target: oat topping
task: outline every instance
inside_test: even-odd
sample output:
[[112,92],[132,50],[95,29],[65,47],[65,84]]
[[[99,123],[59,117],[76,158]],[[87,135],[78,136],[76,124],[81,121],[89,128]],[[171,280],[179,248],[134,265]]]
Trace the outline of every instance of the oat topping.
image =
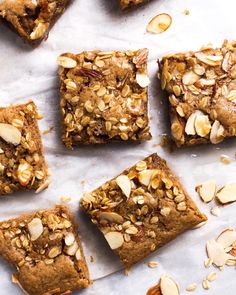
[[187,229],[207,219],[200,213],[184,190],[178,180],[169,169],[166,165],[165,161],[161,160],[155,153],[147,158],[139,162],[133,167],[126,170],[117,177],[107,182],[97,189],[90,193],[85,193],[81,201],[81,207],[90,215],[92,222],[96,224],[104,235],[109,245],[120,257],[125,266],[130,266],[143,258],[155,250]]
[[44,188],[46,182],[49,174],[44,158],[43,152],[43,148],[38,127],[37,120],[38,119],[37,108],[33,102],[29,102],[28,104],[12,106],[5,108],[0,108],[0,146],[1,150],[0,157],[0,194],[2,195],[11,193],[16,191],[34,189],[35,191]]
[[15,265],[17,272],[14,276],[14,282],[18,284],[30,295],[52,294],[52,290],[58,289],[59,294],[65,294],[69,291],[88,287],[89,283],[88,271],[76,229],[73,224],[72,217],[70,212],[67,207],[58,206],[54,209],[37,212],[19,217],[19,218],[0,223],[0,250],[1,254],[6,260]]
[[221,48],[214,49],[210,46],[203,48],[197,52],[191,52],[168,55],[160,61],[160,70],[159,77],[161,80],[162,88],[168,92],[169,97],[171,120],[171,128],[172,134],[177,146],[198,144],[210,142],[216,144],[220,142],[226,137],[235,136],[236,132],[236,120],[235,95],[236,61],[235,56],[236,50],[236,46],[235,42],[229,43],[225,41]]
[[81,143],[86,144],[91,144],[104,143],[111,140],[128,141],[136,141],[147,140],[151,138],[148,119],[147,104],[148,99],[147,88],[149,81],[147,73],[147,67],[148,49],[141,49],[137,51],[116,52],[118,51],[107,52],[97,51],[84,52],[76,55],[68,53],[62,55],[57,59],[60,66],[59,73],[61,84],[60,88],[63,134],[62,138],[66,146],[70,148]]

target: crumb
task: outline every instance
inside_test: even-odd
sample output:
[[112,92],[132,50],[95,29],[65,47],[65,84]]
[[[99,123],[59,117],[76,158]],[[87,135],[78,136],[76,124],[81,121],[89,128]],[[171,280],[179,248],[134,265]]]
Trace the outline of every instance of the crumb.
[[154,268],[158,267],[158,263],[155,261],[151,261],[147,263],[148,267],[150,268]]
[[183,12],[184,15],[189,15],[190,13],[191,12],[187,9],[186,8]]
[[94,258],[91,254],[90,258],[90,262],[93,263],[94,262]]
[[225,164],[230,164],[232,161],[229,156],[225,155],[221,155],[220,157],[220,161]]

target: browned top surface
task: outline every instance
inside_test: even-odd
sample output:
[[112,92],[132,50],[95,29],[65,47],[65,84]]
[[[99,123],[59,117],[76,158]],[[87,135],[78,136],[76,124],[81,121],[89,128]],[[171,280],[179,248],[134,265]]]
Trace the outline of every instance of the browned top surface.
[[120,4],[122,9],[126,9],[127,8],[134,5],[138,5],[142,3],[147,2],[147,0],[120,0]]
[[[0,171],[1,169],[0,178],[0,194],[7,194],[15,191],[22,190],[37,189],[46,181],[48,174],[47,168],[43,154],[43,149],[37,121],[38,119],[38,115],[36,107],[32,101],[24,105],[12,106],[5,108],[0,108],[0,124],[7,124],[7,126],[0,126]],[[11,128],[13,133],[20,133],[20,142],[15,144],[9,141],[3,136],[10,134],[6,127]]]
[[[201,143],[207,142],[216,143],[220,142],[226,137],[235,136],[236,132],[236,48],[235,43],[231,43],[225,42],[221,48],[206,47],[197,52],[190,52],[171,55],[163,58],[160,64],[162,87],[169,93],[169,97],[171,112],[172,133],[177,145]],[[205,116],[196,121],[203,121],[203,123],[195,124],[194,131],[190,132],[186,131],[186,123],[191,114],[195,113],[196,111]]]
[[[82,208],[91,216],[93,223],[97,224],[100,229],[103,233],[126,266],[132,265],[177,236],[184,231],[207,219],[197,208],[183,188],[177,178],[167,166],[164,160],[160,159],[155,153],[133,167],[124,171],[121,175],[127,176],[132,188],[128,198],[122,191],[115,178],[83,197],[81,203]],[[116,241],[119,240],[119,247],[114,243],[113,236]]]
[[[4,222],[0,223],[0,252],[3,257],[17,268],[17,272],[14,276],[13,281],[17,283],[30,295],[57,294],[61,294],[67,291],[77,290],[89,286],[89,279],[87,267],[75,225],[73,223],[72,216],[68,208],[64,206],[58,206],[54,209],[37,212]],[[73,236],[69,240],[68,236]]]
[[112,140],[145,140],[150,139],[150,134],[148,125],[147,106],[147,87],[138,85],[137,76],[140,75],[147,80],[147,67],[148,49],[142,49],[137,51],[117,52],[103,52],[99,51],[87,52],[75,55],[70,53],[64,54],[57,60],[61,66],[59,72],[61,83],[61,104],[63,120],[63,140],[67,147],[82,143],[89,144],[102,143]]

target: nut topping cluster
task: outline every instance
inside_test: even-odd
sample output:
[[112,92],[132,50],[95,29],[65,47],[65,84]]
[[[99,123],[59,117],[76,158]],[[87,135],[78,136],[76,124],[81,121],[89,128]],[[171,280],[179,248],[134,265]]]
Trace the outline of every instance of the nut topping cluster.
[[38,118],[37,110],[35,105],[32,101],[24,105],[12,106],[5,108],[0,108],[0,195],[7,194],[20,190],[28,190],[32,189],[39,191],[47,186],[46,184],[48,176],[48,171],[43,154],[43,149],[37,122]]
[[155,153],[137,164],[133,167],[124,171],[121,175],[109,181],[91,193],[85,193],[81,201],[81,206],[91,217],[92,222],[96,224],[102,232],[111,248],[118,254],[125,265],[130,266],[143,258],[184,231],[207,219],[201,214],[184,190],[178,180],[166,165]]
[[229,43],[225,41],[221,48],[214,49],[210,46],[203,48],[198,52],[192,52],[169,55],[163,58],[160,62],[160,72],[159,77],[161,80],[162,88],[168,92],[169,97],[171,120],[171,131],[177,146],[198,144],[210,142],[214,144],[221,142],[224,138],[236,135],[236,57],[236,43]]
[[62,138],[66,146],[70,148],[75,145],[82,143],[89,144],[105,143],[112,140],[130,141],[136,141],[147,140],[151,138],[149,130],[148,121],[147,100],[148,102],[147,88],[149,81],[147,74],[147,67],[148,49],[141,49],[137,51],[115,52],[116,51],[107,52],[97,51],[85,52],[76,55],[68,53],[62,55],[57,59],[60,66],[59,73],[61,84],[60,90],[61,96],[61,108],[63,120],[63,134]]

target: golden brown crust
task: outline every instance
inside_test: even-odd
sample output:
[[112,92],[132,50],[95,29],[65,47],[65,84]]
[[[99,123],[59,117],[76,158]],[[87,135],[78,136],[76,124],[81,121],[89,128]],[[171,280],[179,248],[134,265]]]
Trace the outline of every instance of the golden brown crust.
[[53,209],[23,215],[18,218],[0,223],[0,250],[1,256],[16,267],[17,271],[13,276],[13,282],[17,283],[27,294],[34,295],[52,295],[67,294],[75,290],[88,287],[90,283],[89,275],[80,240],[77,234],[77,228],[74,223],[72,215],[67,206],[58,206]]
[[[48,171],[43,152],[43,147],[37,121],[38,119],[38,115],[36,105],[32,101],[23,105],[12,106],[5,108],[0,108],[0,171],[1,169],[0,178],[0,195],[9,194],[16,191],[25,190],[38,190],[46,183],[48,176]],[[10,131],[11,133],[11,137],[9,137]]]
[[124,265],[128,267],[142,259],[186,230],[207,219],[198,209],[181,185],[178,179],[167,166],[165,161],[158,157],[156,153],[137,163],[134,167],[126,170],[119,176],[106,183],[94,191],[89,194],[85,194],[81,201],[81,208],[90,215],[93,223],[97,225],[104,235],[113,250],[118,254]]
[[24,40],[32,45],[38,45],[42,40],[47,38],[50,28],[55,22],[58,17],[63,13],[66,6],[70,0],[17,0],[13,1],[9,0],[4,0],[0,5],[0,17],[18,33]]
[[147,106],[148,101],[147,86],[148,82],[147,71],[147,67],[148,49],[141,49],[137,51],[113,52],[90,51],[75,55],[70,53],[63,54],[57,59],[60,66],[59,73],[61,85],[60,86],[63,134],[62,139],[66,146],[70,148],[75,145],[81,144],[99,144],[108,142],[113,140],[134,141],[149,140],[151,136],[149,129],[148,113]]
[[169,97],[171,120],[171,129],[174,140],[177,146],[198,144],[203,143],[211,143],[216,144],[220,142],[225,138],[236,135],[236,93],[235,89],[236,83],[236,61],[235,57],[236,51],[236,42],[229,43],[225,41],[221,48],[214,49],[210,46],[204,48],[197,52],[191,52],[175,54],[164,57],[160,63],[160,71],[159,78],[161,79],[162,87],[168,92]]

